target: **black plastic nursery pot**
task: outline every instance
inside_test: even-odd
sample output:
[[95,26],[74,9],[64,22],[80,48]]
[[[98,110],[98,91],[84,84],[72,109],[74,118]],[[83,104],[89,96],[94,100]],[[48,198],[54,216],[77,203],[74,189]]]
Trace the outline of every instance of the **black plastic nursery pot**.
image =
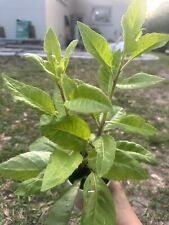
[[[69,178],[70,179],[68,179],[71,184],[73,184],[77,181],[80,181],[80,190],[83,190],[84,184],[87,177],[92,171],[86,166],[82,166],[80,165],[78,169],[76,169],[73,173]],[[109,182],[109,180],[107,179],[103,179],[103,180],[107,185]]]
[[68,180],[69,180],[71,184],[73,184],[77,181],[81,181],[80,184],[80,189],[83,190],[84,184],[87,177],[91,172],[91,170],[86,166],[82,166],[80,165],[78,169],[77,168],[69,178]]

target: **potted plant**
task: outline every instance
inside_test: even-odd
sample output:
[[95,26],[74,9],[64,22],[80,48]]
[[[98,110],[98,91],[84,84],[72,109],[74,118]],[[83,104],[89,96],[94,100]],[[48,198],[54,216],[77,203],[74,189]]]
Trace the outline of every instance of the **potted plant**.
[[[76,197],[80,188],[83,188],[83,209],[81,223],[83,225],[106,225],[115,224],[115,216],[114,205],[108,188],[105,181],[114,180],[123,180],[134,179],[139,180],[149,178],[146,170],[142,167],[142,163],[155,164],[156,160],[153,154],[140,145],[135,143],[124,140],[115,140],[111,134],[111,130],[119,128],[126,132],[139,134],[147,137],[156,133],[156,129],[139,116],[132,114],[127,114],[123,108],[114,104],[112,100],[116,89],[123,90],[130,90],[148,87],[164,80],[160,77],[141,72],[119,81],[120,75],[132,60],[143,53],[163,46],[169,41],[169,35],[156,33],[142,35],[142,28],[146,15],[146,0],[134,0],[123,17],[122,22],[124,49],[112,52],[108,42],[99,34],[92,30],[86,25],[80,22],[78,24],[79,30],[86,50],[98,61],[100,66],[97,77],[99,88],[86,83],[81,80],[74,79],[67,75],[66,70],[68,66],[70,57],[77,44],[76,40],[72,41],[67,48],[63,57],[61,55],[61,49],[57,38],[51,28],[47,33],[44,42],[44,49],[47,54],[47,58],[45,60],[38,56],[33,54],[27,54],[27,57],[34,59],[47,73],[50,77],[53,83],[53,90],[52,97],[47,93],[40,89],[17,81],[5,75],[3,77],[5,84],[12,94],[15,99],[21,101],[42,112],[40,120],[40,125],[42,137],[30,146],[30,151],[14,157],[0,164],[0,175],[21,182],[15,193],[19,195],[31,195],[47,191],[66,182],[69,178],[73,185],[63,191],[59,198],[50,209],[47,224],[52,225],[67,225],[73,209]],[[96,125],[97,131],[93,133],[88,118],[92,119]]]

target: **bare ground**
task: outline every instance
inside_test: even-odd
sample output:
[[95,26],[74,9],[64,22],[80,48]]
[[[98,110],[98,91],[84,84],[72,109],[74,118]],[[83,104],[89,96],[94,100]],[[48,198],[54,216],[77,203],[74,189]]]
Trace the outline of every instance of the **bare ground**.
[[[147,61],[135,62],[124,72],[124,76],[132,75],[137,72],[143,71],[152,74],[157,74],[167,79],[161,84],[150,89],[128,92],[116,92],[114,100],[118,105],[126,107],[128,112],[136,113],[143,116],[157,127],[159,131],[158,135],[145,139],[139,136],[126,135],[120,131],[117,132],[117,137],[131,139],[136,141],[151,149],[156,154],[158,161],[158,167],[147,167],[150,173],[150,180],[138,182],[129,181],[124,184],[127,193],[133,206],[144,225],[169,225],[169,134],[169,56],[160,55],[160,61]],[[14,103],[4,87],[0,78],[0,161],[3,161],[19,153],[28,151],[29,144],[39,136],[38,125],[38,114],[21,103]],[[16,188],[16,183],[0,178],[0,225],[32,225],[34,224],[43,225],[46,214],[46,210],[54,198],[54,193],[48,192],[46,195],[42,194],[36,197],[23,198],[16,197],[13,193]],[[38,66],[17,57],[2,57],[0,60],[0,73],[6,73],[15,78],[42,88],[49,91],[52,86],[47,77]],[[95,83],[95,76],[98,65],[92,60],[72,60],[69,69],[69,74],[73,76],[90,82]]]

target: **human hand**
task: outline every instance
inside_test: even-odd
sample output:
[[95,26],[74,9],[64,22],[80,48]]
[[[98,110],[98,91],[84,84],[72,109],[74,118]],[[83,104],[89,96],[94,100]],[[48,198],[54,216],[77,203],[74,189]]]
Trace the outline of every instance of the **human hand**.
[[120,183],[118,182],[110,182],[108,186],[109,186],[110,191],[112,194],[113,200],[115,205],[116,217],[116,225],[142,225],[142,224],[136,215],[131,206]]

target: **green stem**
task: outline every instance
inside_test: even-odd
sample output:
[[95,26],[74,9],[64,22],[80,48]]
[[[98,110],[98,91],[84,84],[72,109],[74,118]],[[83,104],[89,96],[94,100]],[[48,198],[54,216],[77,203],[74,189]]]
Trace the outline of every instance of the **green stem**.
[[108,112],[104,113],[99,127],[98,126],[98,130],[97,137],[98,137],[102,135],[103,130],[107,116],[108,113],[106,113]]
[[[115,78],[113,82],[112,88],[109,95],[109,98],[112,102],[112,98],[114,94],[117,82],[120,75],[122,71],[124,66],[122,64],[124,60],[124,53],[122,56],[121,62],[117,71]],[[99,126],[97,135],[98,137],[102,135],[103,130],[106,120],[108,113],[106,113],[108,112],[104,113],[101,121],[100,126]]]
[[[64,76],[61,76],[60,82],[60,86],[58,83],[58,87],[60,91],[60,93],[64,104],[66,100],[66,99],[63,87],[63,81],[62,77]],[[69,113],[68,109],[64,106],[65,111],[66,115],[69,115]]]
[[99,121],[95,118],[94,114],[91,114],[91,116],[97,127],[97,129],[100,125]]
[[121,71],[123,71],[125,67],[129,65],[131,62],[131,60],[129,60],[121,67]]

